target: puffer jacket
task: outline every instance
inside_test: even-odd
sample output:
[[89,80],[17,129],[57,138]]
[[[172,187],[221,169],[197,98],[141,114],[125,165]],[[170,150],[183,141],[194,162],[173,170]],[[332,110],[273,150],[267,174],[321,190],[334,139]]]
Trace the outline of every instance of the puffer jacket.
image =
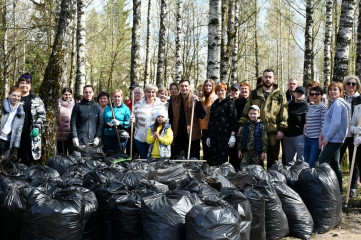
[[102,115],[100,106],[95,103],[94,100],[88,101],[84,98],[81,102],[76,104],[73,109],[71,117],[71,130],[72,138],[78,138],[80,145],[88,144],[93,142],[95,138],[101,139],[102,121]]
[[74,98],[70,101],[66,101],[60,97],[59,102],[59,110],[57,118],[57,132],[56,137],[57,141],[66,140],[67,140],[71,130],[70,127],[70,123],[72,111],[75,104]]
[[258,87],[252,91],[243,111],[242,117],[239,121],[240,126],[243,126],[248,120],[248,111],[250,106],[255,105],[259,107],[261,111],[261,115],[260,117],[264,125],[266,126],[268,134],[275,134],[279,131],[285,132],[288,126],[287,122],[288,114],[286,103],[287,103],[285,94],[278,88],[277,84],[273,84],[274,89],[270,93],[266,100],[263,93],[263,86]]
[[32,145],[32,155],[34,160],[39,160],[41,156],[41,135],[43,128],[43,126],[46,120],[46,115],[45,106],[41,98],[33,93],[30,94],[31,100],[31,125],[30,129],[34,129],[35,128],[39,130],[39,136],[32,138],[31,147]]
[[[18,108],[13,121],[12,128],[10,135],[10,148],[15,147],[19,148],[20,145],[21,135],[24,123],[25,115],[22,104],[19,104]],[[3,102],[2,105],[1,127],[1,131],[3,129],[8,118],[11,110],[10,101],[7,97]]]

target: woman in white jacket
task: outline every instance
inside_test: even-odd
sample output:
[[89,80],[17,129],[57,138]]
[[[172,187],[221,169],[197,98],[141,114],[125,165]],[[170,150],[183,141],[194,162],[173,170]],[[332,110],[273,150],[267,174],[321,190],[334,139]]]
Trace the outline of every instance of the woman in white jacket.
[[130,122],[135,122],[134,131],[134,141],[141,158],[146,159],[148,154],[149,146],[146,142],[146,135],[149,128],[151,124],[153,124],[156,118],[156,111],[167,111],[166,106],[160,100],[157,96],[158,88],[154,85],[149,84],[145,86],[144,93],[145,91],[145,99],[138,102],[134,105],[133,115],[130,119]]

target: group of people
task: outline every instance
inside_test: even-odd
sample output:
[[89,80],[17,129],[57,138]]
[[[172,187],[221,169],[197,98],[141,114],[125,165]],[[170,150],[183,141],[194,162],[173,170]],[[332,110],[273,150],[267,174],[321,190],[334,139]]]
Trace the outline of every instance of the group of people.
[[[209,78],[192,92],[190,81],[186,79],[171,84],[169,89],[149,84],[143,88],[137,84],[130,86],[130,98],[123,102],[124,95],[122,89],[116,89],[112,93],[102,92],[95,98],[93,86],[85,85],[82,97],[73,98],[72,90],[68,88],[63,89],[57,117],[57,154],[66,154],[83,145],[103,145],[103,150],[108,154],[129,152],[133,148],[133,153],[144,159],[151,158],[176,158],[181,156],[200,159],[201,155],[211,165],[219,165],[228,161],[237,169],[253,164],[263,165],[265,159],[269,169],[279,158],[282,147],[282,163],[291,166],[298,159],[304,160],[313,168],[316,162],[328,162],[336,174],[342,191],[342,176],[340,168],[340,162],[347,148],[351,157],[354,146],[361,144],[361,121],[361,110],[360,79],[355,76],[347,76],[342,83],[336,82],[330,83],[325,94],[316,81],[309,82],[305,88],[298,85],[297,79],[288,79],[287,92],[283,92],[276,83],[275,72],[271,69],[266,69],[254,90],[245,82],[232,84],[229,89],[225,83],[215,83]],[[41,157],[41,143],[40,136],[45,118],[45,108],[40,98],[32,92],[31,77],[27,72],[19,78],[17,87],[11,88],[8,97],[3,101],[0,139],[2,155],[17,159],[28,165]],[[361,153],[356,156],[355,170],[352,178],[351,197],[355,197],[361,162]],[[129,141],[131,134],[135,141]]]

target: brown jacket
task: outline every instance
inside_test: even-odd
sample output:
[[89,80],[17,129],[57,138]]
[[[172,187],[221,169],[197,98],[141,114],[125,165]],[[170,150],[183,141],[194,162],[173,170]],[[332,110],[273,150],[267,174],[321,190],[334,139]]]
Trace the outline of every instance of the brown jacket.
[[[178,133],[181,101],[183,101],[186,120],[187,130],[188,136],[190,132],[191,119],[192,109],[192,98],[190,98],[193,94],[189,93],[184,100],[182,97],[180,92],[177,96],[172,96],[168,110],[168,111],[174,137],[177,137]],[[193,118],[193,124],[192,137],[191,141],[197,140],[201,138],[202,134],[199,120],[204,118],[206,114],[203,108],[201,101],[197,101],[195,105],[195,110]]]

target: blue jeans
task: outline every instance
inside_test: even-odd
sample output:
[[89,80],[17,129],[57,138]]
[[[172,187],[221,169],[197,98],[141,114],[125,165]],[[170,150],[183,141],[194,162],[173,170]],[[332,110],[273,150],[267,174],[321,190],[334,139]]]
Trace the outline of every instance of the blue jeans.
[[[103,151],[106,152],[110,151],[124,153],[125,149],[128,139],[124,142],[120,142],[122,143],[119,145],[119,141],[118,140],[117,135],[104,135],[104,144]],[[120,147],[121,145],[121,150],[120,152]]]
[[311,169],[312,168],[313,168],[315,164],[315,161],[317,161],[319,157],[320,152],[319,145],[319,139],[317,138],[309,138],[305,136],[304,153],[304,161],[308,163]]
[[145,142],[142,142],[136,139],[134,139],[134,142],[139,153],[141,159],[147,159],[148,151],[149,151],[149,147],[150,145]]

